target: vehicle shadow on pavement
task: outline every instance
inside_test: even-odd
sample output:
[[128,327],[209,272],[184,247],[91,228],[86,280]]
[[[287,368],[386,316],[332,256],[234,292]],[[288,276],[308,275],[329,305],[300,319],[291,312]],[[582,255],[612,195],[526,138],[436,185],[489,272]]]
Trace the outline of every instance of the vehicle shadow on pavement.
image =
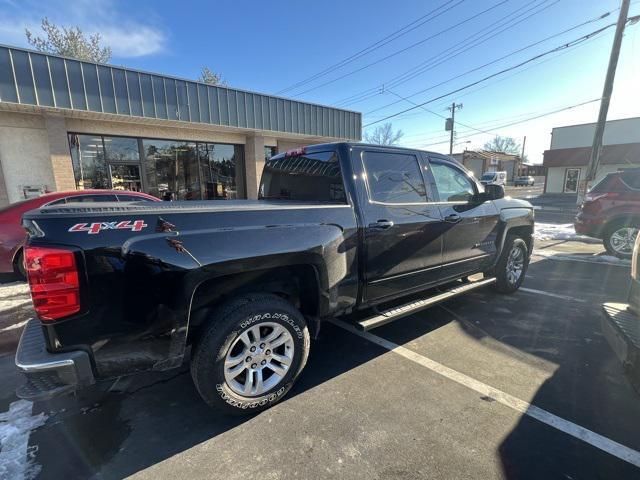
[[[165,373],[153,373],[121,380],[111,392],[90,392],[77,397],[63,397],[47,402],[39,402],[34,407],[34,414],[41,411],[49,416],[46,426],[32,433],[30,444],[39,446],[37,461],[42,467],[40,478],[122,478],[151,466],[255,419],[255,415],[237,417],[221,415],[211,410],[201,399],[192,382],[188,365],[177,370]],[[285,400],[268,411],[257,415],[277,415],[278,409],[287,409],[286,403],[293,398],[384,353],[383,349],[327,323],[314,345],[304,373]],[[64,452],[64,462],[60,462],[60,452]],[[55,452],[45,446],[56,445]],[[241,448],[231,445],[231,449]]]
[[[480,342],[496,340],[519,354],[557,366],[552,375],[540,386],[531,398],[523,398],[530,404],[636,450],[640,450],[640,438],[637,427],[640,423],[640,403],[619,362],[601,332],[600,322],[602,317],[601,301],[614,298],[621,299],[627,290],[628,271],[612,266],[598,266],[597,274],[592,265],[544,260],[530,266],[533,273],[545,272],[552,288],[554,278],[565,287],[559,292],[585,302],[518,294],[508,297],[496,297],[503,308],[494,308],[488,321],[479,325],[471,321],[478,309],[471,298],[463,299],[455,306],[456,319],[467,334]],[[521,415],[517,424],[498,448],[505,478],[513,479],[570,478],[630,478],[640,476],[637,467],[618,459],[589,444],[526,415]]]
[[[579,303],[522,293],[506,296],[484,292],[463,297],[375,330],[375,334],[428,356],[430,351],[420,352],[420,342],[454,323],[475,343],[501,350],[525,363],[544,362],[558,366],[532,397],[523,399],[556,415],[636,449],[640,449],[640,438],[636,428],[640,423],[640,403],[622,373],[622,369],[600,333],[598,303],[624,288],[628,272],[613,266],[597,265],[598,273],[594,275],[594,265],[542,260],[529,267],[533,278],[543,278],[548,290],[557,282],[575,279],[558,293],[588,300]],[[135,473],[246,424],[261,425],[257,418],[266,415],[270,421],[287,421],[291,400],[389,352],[379,346],[330,324],[325,324],[313,345],[305,372],[284,401],[258,416],[226,417],[211,411],[200,398],[191,380],[187,365],[167,373],[153,373],[121,380],[107,393],[102,392],[38,403],[34,407],[34,414],[42,411],[50,417],[45,426],[32,433],[30,445],[38,447],[37,460],[42,466],[41,478],[121,478]],[[639,473],[635,468],[581,441],[523,415],[497,448],[505,477],[513,479],[528,478],[629,478]],[[241,445],[230,443],[229,452],[241,449]],[[465,352],[450,352],[464,358]]]
[[[637,395],[623,373],[623,369],[601,332],[601,301],[623,301],[626,295],[629,270],[617,266],[557,261],[545,259],[532,264],[529,271],[536,280],[526,286],[566,296],[562,298],[537,295],[534,290],[506,296],[484,291],[467,295],[373,331],[377,335],[417,352],[560,417],[640,452],[640,403]],[[505,477],[510,479],[569,478],[639,478],[640,472],[637,468],[586,443],[526,415],[519,415],[518,422],[502,441],[497,450]],[[454,325],[474,342],[461,340],[449,346],[459,350],[448,353],[432,339],[440,328]],[[528,381],[521,377],[532,371],[542,372]],[[537,389],[523,388],[540,382],[544,378]],[[490,403],[496,399],[482,397]]]

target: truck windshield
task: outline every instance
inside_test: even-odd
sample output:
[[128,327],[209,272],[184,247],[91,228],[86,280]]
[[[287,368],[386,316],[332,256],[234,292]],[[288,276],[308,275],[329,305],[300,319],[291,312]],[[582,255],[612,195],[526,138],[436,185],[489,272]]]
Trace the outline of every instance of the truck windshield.
[[337,153],[333,151],[306,153],[289,157],[284,154],[273,157],[266,162],[263,172],[259,189],[259,199],[267,199],[325,202],[342,204],[346,203],[346,199],[341,171]]
[[488,174],[484,174],[481,178],[481,180],[493,180],[495,177],[495,173],[490,173]]

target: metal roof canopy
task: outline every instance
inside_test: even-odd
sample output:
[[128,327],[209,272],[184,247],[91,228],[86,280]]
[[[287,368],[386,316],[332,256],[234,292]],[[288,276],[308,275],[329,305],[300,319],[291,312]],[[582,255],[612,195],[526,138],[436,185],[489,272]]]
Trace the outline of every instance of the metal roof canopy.
[[354,140],[361,140],[362,119],[361,113],[226,87],[209,85],[204,83],[104,64],[83,61],[0,44],[0,102],[140,117],[216,125]]

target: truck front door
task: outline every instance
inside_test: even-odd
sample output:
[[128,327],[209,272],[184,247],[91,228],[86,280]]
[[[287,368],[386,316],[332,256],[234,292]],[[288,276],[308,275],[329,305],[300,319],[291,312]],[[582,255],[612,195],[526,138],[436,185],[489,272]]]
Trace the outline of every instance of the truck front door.
[[361,217],[364,224],[364,273],[365,283],[363,301],[374,302],[394,297],[436,282],[440,276],[439,272],[442,261],[442,236],[444,226],[438,205],[431,203],[418,159],[420,153],[386,148],[354,148],[352,155],[356,179]]
[[443,259],[442,276],[455,278],[482,270],[492,264],[497,253],[496,241],[498,232],[499,212],[492,201],[482,201],[478,194],[478,186],[468,174],[451,160],[429,154],[430,167],[428,171],[438,196],[438,205],[446,227],[446,232],[443,237]]

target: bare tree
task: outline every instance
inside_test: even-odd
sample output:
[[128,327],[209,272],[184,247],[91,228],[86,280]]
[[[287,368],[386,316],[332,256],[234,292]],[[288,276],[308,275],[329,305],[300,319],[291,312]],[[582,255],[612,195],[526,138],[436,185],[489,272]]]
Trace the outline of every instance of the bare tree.
[[75,58],[86,61],[92,61],[101,63],[105,63],[109,61],[112,55],[112,51],[110,47],[101,45],[101,37],[99,33],[95,33],[87,38],[79,27],[60,27],[50,22],[46,17],[41,20],[41,28],[46,36],[43,37],[34,35],[29,29],[25,29],[25,33],[29,44],[39,51]]
[[364,140],[368,143],[382,145],[396,145],[404,135],[403,131],[399,129],[394,132],[392,125],[393,124],[389,122],[375,128],[372,132],[365,132],[364,136]]
[[491,141],[485,143],[483,148],[488,151],[496,152],[500,152],[514,154],[519,154],[521,150],[521,144],[512,137],[495,136]]
[[199,76],[198,81],[212,85],[217,85],[226,86],[227,84],[226,80],[223,79],[221,74],[216,73],[212,71],[206,66],[201,68],[200,78]]

